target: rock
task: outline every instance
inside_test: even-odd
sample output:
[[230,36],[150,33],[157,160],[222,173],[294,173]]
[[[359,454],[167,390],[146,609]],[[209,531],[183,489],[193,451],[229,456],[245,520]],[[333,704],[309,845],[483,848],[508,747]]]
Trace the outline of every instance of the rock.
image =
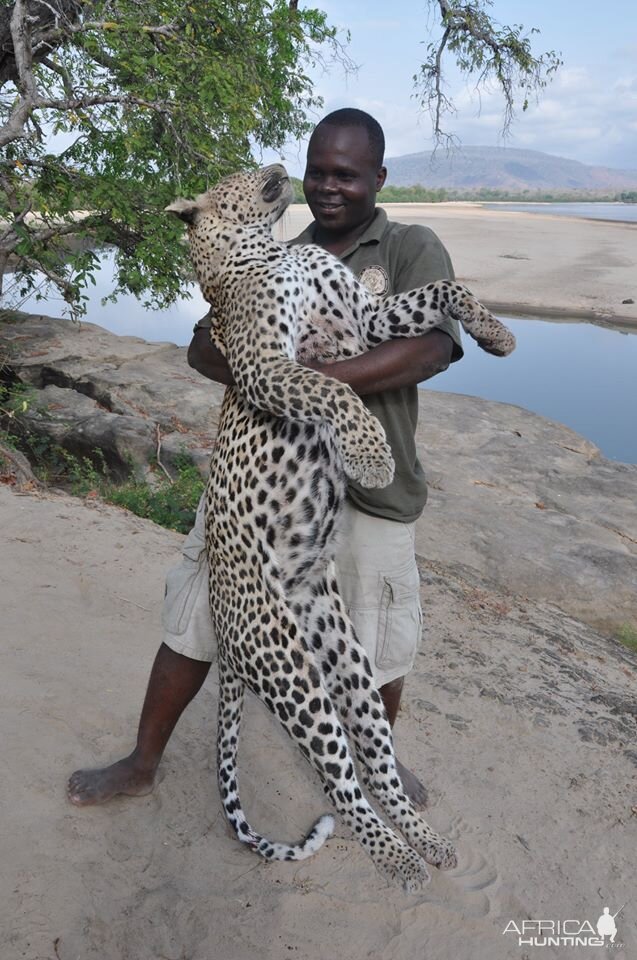
[[637,623],[637,467],[605,459],[594,445],[567,428],[517,407],[463,396],[436,393],[422,390],[418,445],[428,476],[437,478],[430,486],[429,502],[417,527],[417,553],[449,570],[464,571],[517,595],[555,603],[564,611],[602,629],[614,630],[624,623]]
[[168,343],[151,344],[136,337],[119,337],[94,324],[80,323],[37,315],[22,315],[18,322],[0,321],[0,348],[11,360],[11,368],[19,380],[38,391],[26,418],[26,425],[40,435],[48,435],[71,452],[91,456],[98,447],[115,476],[121,478],[132,472],[139,476],[148,476],[149,463],[154,460],[160,439],[163,464],[174,473],[176,457],[186,452],[206,474],[224,388],[206,380],[187,366],[185,348]]
[[[625,624],[637,625],[637,467],[605,459],[594,445],[567,428],[514,406],[426,390],[421,391],[418,447],[430,481],[429,503],[417,527],[417,552],[428,575],[459,576],[480,588],[488,584],[515,596],[549,603],[597,628],[613,632]],[[115,474],[124,476],[133,460],[136,472],[144,474],[156,453],[158,429],[164,463],[171,470],[180,451],[187,451],[205,473],[216,430],[223,389],[188,368],[185,348],[114,335],[93,324],[80,324],[35,315],[0,325],[0,350],[11,358],[12,375],[38,391],[28,414],[29,428],[48,434],[76,453],[100,448]]]
[[633,298],[627,298],[622,300],[622,304],[634,304],[635,302]]
[[149,419],[110,412],[88,397],[71,389],[49,385],[37,391],[37,395],[21,419],[28,432],[40,437],[46,437],[76,456],[90,459],[99,464],[102,458],[115,480],[123,480],[132,472],[144,475],[156,451],[155,424]]
[[28,460],[20,451],[10,448],[4,443],[0,442],[0,483],[16,487],[22,490],[34,489],[40,487],[40,483],[34,475]]

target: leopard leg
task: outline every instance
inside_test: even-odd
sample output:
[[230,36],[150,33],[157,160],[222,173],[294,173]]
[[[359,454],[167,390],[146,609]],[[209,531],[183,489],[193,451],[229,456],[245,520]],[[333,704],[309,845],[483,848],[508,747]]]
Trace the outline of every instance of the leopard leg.
[[360,331],[364,342],[371,347],[388,340],[408,338],[421,335],[439,326],[448,317],[455,318],[483,350],[498,356],[506,356],[515,349],[515,338],[508,328],[483,306],[464,285],[448,280],[439,280],[417,289],[388,297],[378,304],[374,312],[363,311]]
[[457,861],[454,848],[450,841],[436,833],[416,810],[404,791],[397,769],[391,730],[382,700],[374,684],[370,665],[364,650],[358,641],[333,578],[326,576],[318,591],[305,591],[302,596],[295,595],[295,609],[301,618],[303,628],[339,717],[353,744],[364,782],[371,794],[377,798],[388,816],[401,831],[409,843],[428,863],[446,869],[454,867]]
[[291,420],[327,425],[332,433],[346,474],[366,487],[384,487],[393,480],[394,462],[382,426],[348,385],[298,364],[291,358],[294,349],[293,334],[296,322],[295,310],[302,310],[302,302],[296,303],[293,297],[286,298],[283,304],[275,304],[267,318],[256,316],[250,326],[246,326],[243,296],[255,298],[262,293],[260,280],[256,277],[245,279],[241,299],[225,306],[227,358],[234,375],[237,390],[252,408]]
[[[401,840],[378,816],[362,793],[344,731],[312,656],[302,638],[292,613],[281,598],[260,592],[248,598],[245,613],[249,616],[253,605],[258,614],[257,626],[228,648],[228,659],[233,671],[279,720],[322,779],[324,790],[337,811],[384,876],[397,880],[411,893],[430,881],[423,857]],[[266,859],[299,859],[293,849],[262,839],[253,847]],[[227,718],[229,722],[225,748],[231,753],[234,721],[231,708]],[[236,818],[238,812],[232,809],[230,814]]]

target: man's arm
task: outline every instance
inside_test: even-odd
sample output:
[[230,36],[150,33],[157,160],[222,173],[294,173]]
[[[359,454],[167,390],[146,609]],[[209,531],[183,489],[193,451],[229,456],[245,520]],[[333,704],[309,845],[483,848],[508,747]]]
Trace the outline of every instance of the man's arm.
[[447,369],[451,361],[453,349],[453,341],[449,335],[439,330],[434,330],[417,338],[388,341],[354,358],[327,363],[307,363],[311,368],[347,384],[360,396],[415,385],[430,378]]
[[[360,396],[395,389],[422,382],[447,369],[451,361],[453,342],[447,334],[436,329],[422,336],[411,339],[386,342],[355,358],[327,363],[307,363],[308,367],[347,384]],[[209,328],[197,328],[188,349],[188,364],[208,379],[229,386],[234,385],[234,379],[226,358],[210,340]]]
[[210,341],[210,327],[197,327],[188,349],[187,359],[190,366],[209,379],[227,386],[234,386],[234,379],[226,359],[219,349]]
[[[327,363],[307,363],[308,367],[347,384],[360,396],[399,388],[419,383],[432,377],[446,369],[451,361],[453,342],[446,333],[435,330],[420,337],[411,339],[386,342],[355,358]],[[201,328],[195,331],[188,349],[188,364],[208,379],[229,386],[234,385],[234,379],[225,356],[210,342],[209,329]]]

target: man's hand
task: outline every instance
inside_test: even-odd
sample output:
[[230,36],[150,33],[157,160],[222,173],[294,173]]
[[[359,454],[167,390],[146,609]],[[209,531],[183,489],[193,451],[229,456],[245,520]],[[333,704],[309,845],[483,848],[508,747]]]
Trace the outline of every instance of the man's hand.
[[232,373],[225,357],[217,347],[210,341],[210,328],[199,328],[196,329],[188,349],[187,359],[190,366],[209,379],[227,386],[234,386],[234,379]]
[[452,338],[442,331],[434,330],[417,338],[388,341],[354,358],[330,362],[308,361],[302,365],[347,384],[360,396],[416,385],[447,369],[451,361],[453,346]]

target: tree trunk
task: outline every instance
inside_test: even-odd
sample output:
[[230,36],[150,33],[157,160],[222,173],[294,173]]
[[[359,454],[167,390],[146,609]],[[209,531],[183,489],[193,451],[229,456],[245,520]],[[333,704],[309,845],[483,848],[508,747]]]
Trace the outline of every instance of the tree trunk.
[[[68,22],[77,22],[82,4],[77,0],[49,0],[45,3],[40,0],[27,0],[27,11],[32,23],[32,45],[35,47],[45,31]],[[17,72],[10,27],[14,4],[10,4],[0,10],[0,89],[8,82],[17,82]],[[34,54],[34,60],[38,61],[49,55],[54,48],[54,44],[48,44]]]

